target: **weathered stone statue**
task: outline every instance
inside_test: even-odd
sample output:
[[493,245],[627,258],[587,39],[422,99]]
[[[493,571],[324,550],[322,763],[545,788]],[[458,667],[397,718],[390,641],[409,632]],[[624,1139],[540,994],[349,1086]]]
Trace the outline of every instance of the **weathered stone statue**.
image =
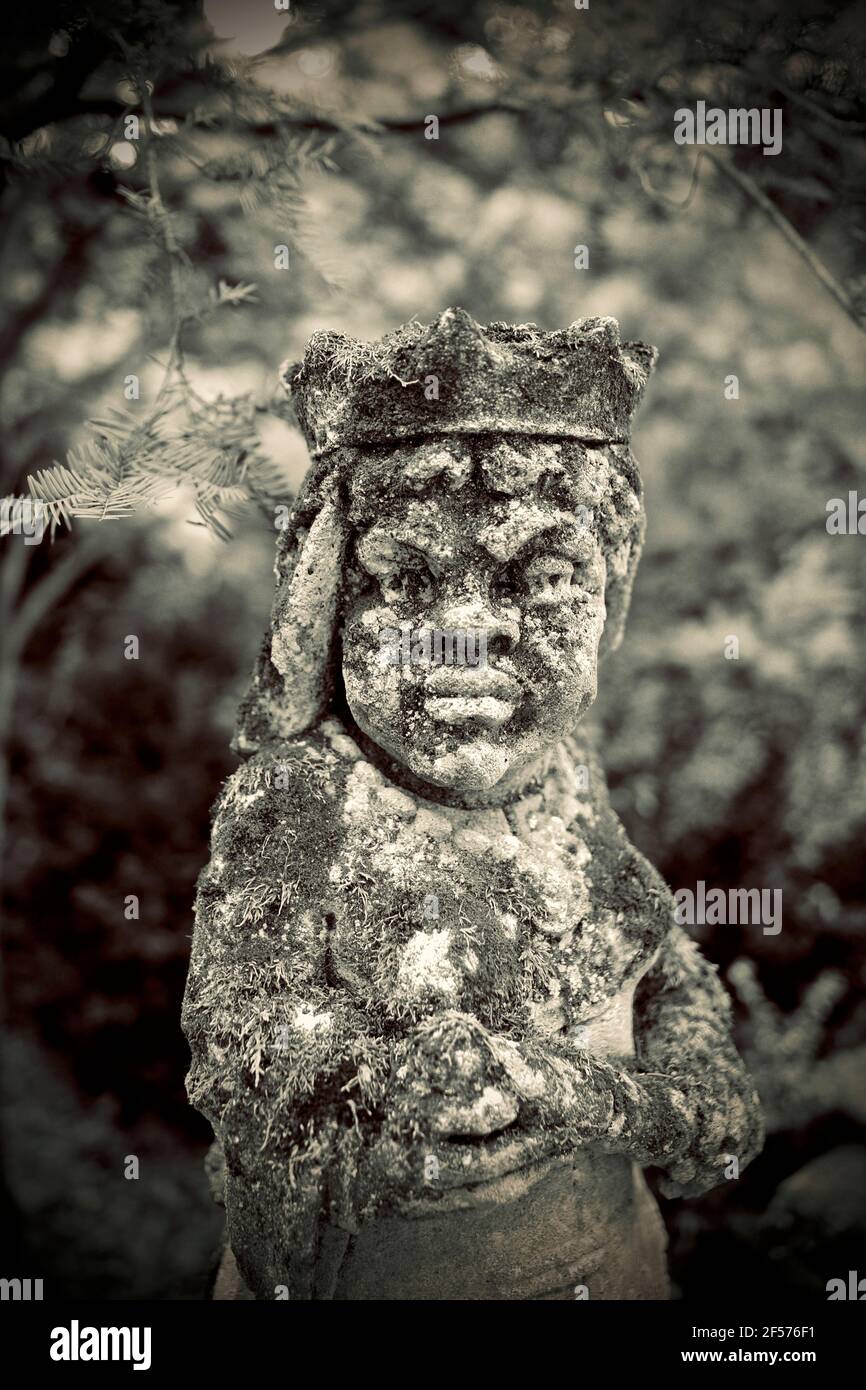
[[217,802],[210,863],[201,878],[183,1024],[193,1052],[188,1094],[212,1122],[224,1160],[229,1245],[246,1287],[262,1299],[485,1299],[666,1298],[663,1225],[640,1168],[658,1166],[665,1194],[699,1194],[751,1159],[762,1139],[757,1097],[731,1042],[728,997],[674,918],[667,886],[629,842],[608,801],[602,769],[578,723],[595,698],[598,658],[620,642],[644,526],[640,478],[628,442],[630,417],[655,360],[644,343],[622,343],[614,319],[586,319],[557,334],[498,323],[482,330],[463,310],[446,310],[430,328],[414,323],[369,346],[329,332],[314,335],[303,363],[285,373],[314,461],[279,547],[272,626],[240,718],[237,749],[246,759]]

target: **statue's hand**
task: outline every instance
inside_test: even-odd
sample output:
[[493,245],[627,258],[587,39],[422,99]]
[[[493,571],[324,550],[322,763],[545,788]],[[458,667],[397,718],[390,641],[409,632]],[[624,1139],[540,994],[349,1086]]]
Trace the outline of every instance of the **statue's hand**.
[[614,1088],[622,1074],[604,1060],[583,1049],[575,1048],[565,1052],[534,1038],[520,1045],[506,1039],[497,1039],[497,1052],[509,1084],[518,1096],[520,1125],[528,1131],[544,1131],[558,1135],[561,1147],[584,1146],[607,1139],[614,1117]]
[[478,1138],[495,1135],[518,1118],[519,1103],[506,1071],[497,1055],[497,1040],[472,1016],[454,1012],[439,1015],[422,1023],[408,1041],[393,1079],[392,1091],[396,1105],[413,1115],[431,1138],[439,1140],[462,1137]]
[[441,1138],[494,1136],[509,1126],[551,1141],[543,1147],[574,1147],[606,1139],[615,1120],[615,1096],[625,1085],[636,1102],[639,1096],[629,1079],[613,1066],[579,1047],[562,1051],[536,1038],[522,1042],[488,1032],[473,1016],[448,1012],[423,1023],[413,1034],[397,1075],[403,1099],[409,1100],[430,1135]]

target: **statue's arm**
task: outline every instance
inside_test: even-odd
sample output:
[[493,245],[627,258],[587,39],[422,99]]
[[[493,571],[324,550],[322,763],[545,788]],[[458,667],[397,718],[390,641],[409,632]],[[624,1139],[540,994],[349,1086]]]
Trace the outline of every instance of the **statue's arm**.
[[763,1142],[763,1125],[758,1095],[732,1040],[731,1004],[716,971],[679,926],[672,926],[653,966],[638,986],[635,999],[636,1065],[618,1073],[611,1081],[614,1112],[603,1147],[629,1152],[642,1164],[664,1169],[662,1188],[666,1195],[695,1195],[723,1181],[727,1171],[738,1172],[759,1152]]
[[337,1208],[347,1188],[360,1140],[359,1124],[375,1105],[382,1077],[391,1067],[387,1042],[371,1034],[370,1021],[328,977],[326,917],[290,892],[299,864],[293,841],[269,832],[280,801],[257,783],[256,770],[247,766],[232,778],[217,809],[212,838],[212,858],[199,883],[192,953],[182,1018],[192,1057],[187,1086],[191,1102],[208,1118],[225,1154],[230,1240],[246,1280],[261,1297],[274,1297],[277,1285],[288,1285],[290,1297],[312,1298],[323,1207]]
[[635,1001],[635,1062],[602,1059],[567,1037],[490,1040],[490,1050],[499,1061],[499,1072],[517,1096],[520,1128],[549,1151],[597,1146],[607,1152],[628,1154],[642,1165],[662,1168],[665,1195],[694,1195],[721,1183],[735,1158],[738,1172],[757,1154],[764,1139],[758,1095],[732,1041],[730,1003],[715,971],[679,927],[672,927],[651,969],[638,986]]

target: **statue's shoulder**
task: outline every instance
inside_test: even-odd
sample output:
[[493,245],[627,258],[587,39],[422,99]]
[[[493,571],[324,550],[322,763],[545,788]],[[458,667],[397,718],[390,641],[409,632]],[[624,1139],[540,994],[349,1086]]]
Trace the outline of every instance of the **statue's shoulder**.
[[271,853],[297,861],[319,860],[323,866],[333,861],[343,829],[346,782],[360,751],[334,721],[326,721],[293,738],[268,742],[242,763],[223,785],[212,811],[211,862],[235,868],[235,876],[255,862],[257,875]]
[[236,949],[246,922],[274,924],[274,930],[285,931],[287,922],[309,918],[318,921],[332,907],[333,887],[330,876],[345,835],[346,782],[361,754],[342,728],[329,719],[298,736],[264,743],[227,779],[214,806],[210,858],[199,877],[197,888],[197,918],[224,933],[232,951]]
[[605,773],[595,737],[573,736],[565,740],[563,761],[577,790],[568,803],[572,816],[569,828],[586,846],[591,856],[594,894],[616,915],[643,922],[652,941],[657,944],[667,932],[672,920],[673,897],[663,877],[630,838],[625,826],[611,804]]
[[293,812],[307,811],[317,804],[338,800],[352,765],[361,756],[358,748],[336,720],[327,720],[312,727],[299,736],[265,743],[242,763],[224,784],[214,807],[214,819],[242,812],[246,819],[274,812],[282,817]]

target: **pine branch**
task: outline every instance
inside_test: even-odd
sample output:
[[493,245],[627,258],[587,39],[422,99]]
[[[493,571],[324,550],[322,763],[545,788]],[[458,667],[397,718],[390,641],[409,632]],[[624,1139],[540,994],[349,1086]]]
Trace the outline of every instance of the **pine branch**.
[[[324,122],[297,116],[286,100],[256,83],[256,60],[205,66],[201,88],[212,104],[186,115],[184,129],[199,122],[208,129],[227,121],[236,129],[270,131],[269,139],[251,150],[203,162],[187,142],[158,129],[165,112],[151,93],[158,89],[158,72],[150,82],[141,57],[116,33],[114,40],[126,59],[142,112],[140,168],[145,172],[145,187],[118,189],[132,213],[140,218],[167,271],[172,327],[155,400],[143,420],[117,408],[88,423],[84,440],[52,467],[36,471],[27,481],[29,500],[42,503],[51,534],[77,517],[117,519],[157,502],[181,484],[192,489],[198,519],[220,537],[229,535],[225,519],[250,499],[268,510],[291,494],[285,478],[262,454],[255,422],[259,409],[251,399],[204,401],[187,378],[184,359],[184,329],[209,313],[254,302],[255,285],[220,282],[205,296],[189,294],[190,259],[182,243],[182,224],[164,199],[160,163],[167,154],[183,154],[206,178],[236,182],[246,212],[269,204],[299,241],[302,208],[301,175],[312,169],[333,171],[333,141],[315,133]],[[338,116],[325,122],[336,134],[376,127]],[[105,112],[116,119],[130,108],[109,102]],[[212,103],[230,101],[230,110],[215,110]],[[415,123],[397,123],[393,128],[408,129]],[[454,119],[469,119],[469,112],[455,114]]]

